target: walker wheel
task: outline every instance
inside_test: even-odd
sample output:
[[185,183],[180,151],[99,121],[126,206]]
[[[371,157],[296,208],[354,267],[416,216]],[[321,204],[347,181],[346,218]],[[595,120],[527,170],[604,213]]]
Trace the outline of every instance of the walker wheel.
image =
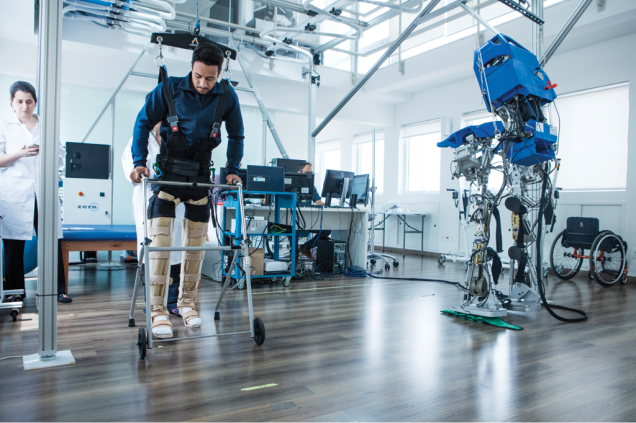
[[141,359],[145,359],[147,346],[147,338],[145,328],[141,327],[143,328],[139,328],[137,345],[139,351],[139,355]]
[[291,284],[291,277],[284,277],[283,280],[283,284],[285,287],[289,287]]
[[387,270],[387,271],[391,269],[391,267],[388,263],[386,264],[385,265],[385,270]]
[[265,339],[265,327],[263,321],[259,318],[258,317],[254,319],[254,335],[255,333],[254,339],[255,343],[260,346],[264,343]]
[[393,267],[396,268],[399,266],[399,262],[398,261],[394,261],[393,263]]
[[11,315],[14,322],[17,321],[17,316],[19,315],[19,311],[17,310],[13,310],[10,312],[10,316]]
[[446,257],[443,255],[439,257],[438,262],[439,265],[443,265],[446,261]]
[[375,265],[376,264],[376,260],[375,259],[371,259],[370,261],[371,265]]

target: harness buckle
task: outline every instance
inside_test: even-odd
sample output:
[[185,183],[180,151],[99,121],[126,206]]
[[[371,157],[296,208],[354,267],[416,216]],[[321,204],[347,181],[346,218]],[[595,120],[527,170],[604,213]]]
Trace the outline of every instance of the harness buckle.
[[210,138],[219,139],[219,135],[220,129],[221,124],[217,122],[216,121],[213,125],[212,130],[210,136]]
[[178,117],[176,116],[169,116],[167,119],[168,122],[172,132],[174,133],[179,131],[178,121]]

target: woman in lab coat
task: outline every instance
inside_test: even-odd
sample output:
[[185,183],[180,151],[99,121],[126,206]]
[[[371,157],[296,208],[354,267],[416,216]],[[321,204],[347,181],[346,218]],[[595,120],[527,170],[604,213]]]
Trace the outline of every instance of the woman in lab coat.
[[[37,231],[37,198],[39,187],[39,146],[41,142],[56,143],[56,140],[41,140],[40,118],[33,112],[37,102],[35,90],[29,82],[17,81],[10,87],[10,103],[15,113],[8,117],[0,120],[0,214],[3,218],[2,229],[6,275],[5,290],[24,290],[25,285],[23,260],[25,241],[32,238],[33,230]],[[61,250],[61,243],[58,239],[58,302],[68,303],[72,301],[65,293],[65,278]],[[65,164],[65,149],[60,144],[59,163],[60,168]],[[61,219],[58,224],[58,238],[63,238]],[[4,301],[16,301],[15,296],[8,296]],[[58,209],[58,217],[62,215]]]
[[[138,257],[141,258],[141,248],[140,244],[144,238],[144,213],[146,213],[148,205],[144,203],[144,196],[142,184],[133,182],[130,175],[134,169],[131,147],[132,147],[132,136],[124,150],[122,158],[122,165],[126,179],[133,185],[133,207],[138,243]],[[168,309],[171,314],[179,315],[177,303],[180,279],[180,266],[182,259],[182,252],[171,252],[170,261],[171,266],[170,271],[170,277],[172,280],[169,290],[167,304]],[[147,163],[151,164],[156,162],[156,157],[159,153],[161,141],[159,130],[161,125],[159,122],[149,135]],[[178,247],[182,246],[181,239],[185,207],[181,202],[176,208],[176,216],[172,238],[172,247]],[[152,194],[149,183],[147,189],[147,201],[151,198]],[[151,165],[149,168],[150,179],[156,177]]]

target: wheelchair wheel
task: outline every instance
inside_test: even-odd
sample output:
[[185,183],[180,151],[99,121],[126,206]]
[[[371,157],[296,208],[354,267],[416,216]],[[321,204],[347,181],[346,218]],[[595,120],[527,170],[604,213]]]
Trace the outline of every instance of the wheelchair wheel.
[[590,268],[595,279],[598,283],[604,286],[611,286],[623,278],[623,274],[626,262],[626,256],[623,241],[621,237],[612,233],[605,232],[598,235],[593,244],[593,249],[590,255]]
[[[550,263],[553,270],[558,277],[565,280],[570,279],[576,275],[582,266],[583,259],[574,257],[575,252],[575,248],[571,247],[566,247],[562,245],[563,238],[566,231],[564,230],[557,235],[552,244],[550,255]],[[576,251],[580,254],[583,251]]]

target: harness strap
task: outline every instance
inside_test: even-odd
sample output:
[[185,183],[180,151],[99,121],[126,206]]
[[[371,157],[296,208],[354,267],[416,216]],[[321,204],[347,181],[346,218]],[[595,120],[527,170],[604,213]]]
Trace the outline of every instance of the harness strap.
[[161,66],[159,71],[163,89],[162,89],[164,97],[168,107],[169,114],[167,120],[170,126],[172,132],[178,132],[179,128],[178,124],[179,118],[178,120],[177,112],[169,85],[167,76],[167,72],[165,66]]
[[223,116],[225,112],[225,107],[226,107],[229,89],[229,82],[226,78],[221,81],[221,86],[223,90],[223,93],[219,95],[219,100],[217,104],[213,126],[210,134],[210,138],[217,139],[217,142],[220,143],[220,127],[223,120]]

